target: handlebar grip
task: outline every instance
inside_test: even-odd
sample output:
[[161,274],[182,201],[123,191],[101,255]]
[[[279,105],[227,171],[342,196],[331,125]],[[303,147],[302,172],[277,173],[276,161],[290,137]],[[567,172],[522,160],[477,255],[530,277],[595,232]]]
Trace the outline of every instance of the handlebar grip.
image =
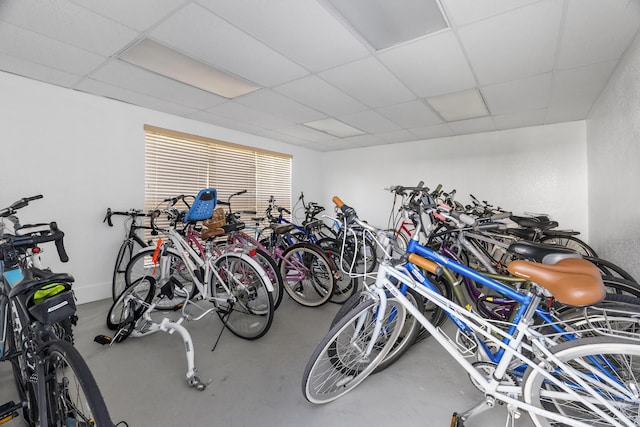
[[408,256],[408,261],[428,271],[433,274],[438,276],[442,275],[443,270],[441,266],[440,266],[434,262],[416,254],[413,253]]
[[341,208],[344,206],[344,202],[337,196],[334,196],[332,199],[333,203],[339,208]]
[[39,195],[38,195],[30,197],[27,198],[27,201],[31,201],[41,199],[43,198],[43,195],[41,194]]
[[113,227],[113,223],[111,219],[112,214],[112,210],[109,208],[107,208],[107,212],[104,220],[102,221],[104,222],[106,221],[108,225],[108,226]]
[[60,238],[55,240],[55,244],[58,254],[60,261],[64,263],[68,262],[69,260],[68,254],[66,252],[64,245],[63,239],[64,233],[60,232],[62,235]]

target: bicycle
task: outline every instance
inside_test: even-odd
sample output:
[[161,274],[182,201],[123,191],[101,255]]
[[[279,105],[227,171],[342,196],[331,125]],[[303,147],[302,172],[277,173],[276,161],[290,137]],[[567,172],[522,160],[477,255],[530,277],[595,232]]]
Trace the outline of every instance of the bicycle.
[[107,222],[109,227],[113,227],[112,217],[114,215],[127,217],[124,222],[125,228],[125,238],[120,247],[117,254],[112,277],[112,297],[114,301],[121,294],[125,287],[125,268],[135,253],[139,250],[149,246],[152,242],[151,240],[145,241],[138,233],[139,230],[151,230],[149,226],[140,225],[139,218],[148,216],[141,210],[135,209],[131,209],[127,211],[113,211],[109,207],[102,222]]
[[[2,280],[0,286],[0,361],[11,362],[15,382],[20,399],[20,403],[8,402],[0,407],[0,424],[18,417],[20,409],[26,423],[31,426],[98,426],[113,427],[107,408],[94,377],[79,352],[73,347],[69,324],[75,316],[76,308],[72,289],[73,277],[67,274],[57,274],[34,266],[30,251],[40,243],[55,242],[60,260],[66,263],[68,259],[63,243],[64,234],[55,223],[50,223],[48,231],[41,227],[36,231],[23,231],[23,235],[3,235],[0,241]],[[9,207],[0,211],[0,217],[6,218],[42,195],[21,199]]]
[[[216,313],[226,328],[236,336],[250,340],[255,340],[265,335],[271,326],[274,314],[271,282],[262,268],[245,250],[238,248],[220,253],[214,250],[209,239],[206,244],[203,258],[176,229],[176,223],[182,220],[189,222],[210,218],[216,202],[216,189],[204,189],[199,192],[192,206],[186,214],[173,208],[155,212],[151,216],[151,226],[172,244],[159,238],[155,248],[145,248],[134,256],[126,270],[127,287],[112,305],[107,316],[107,327],[117,331],[113,340],[120,343],[130,335],[139,337],[160,331],[171,333],[178,332],[184,340],[188,364],[187,383],[198,390],[204,390],[206,384],[202,383],[196,374],[193,358],[193,345],[189,332],[180,324],[185,320],[199,320],[212,313]],[[180,319],[174,322],[165,317],[157,323],[151,316],[152,311],[165,300],[182,313]],[[162,211],[169,219],[169,229],[157,229],[156,220]],[[200,307],[199,300],[214,304],[211,308]],[[188,310],[201,310],[197,316],[190,314]]]
[[[391,241],[385,233],[359,220],[354,210],[335,197],[334,201],[343,211],[347,224],[355,223],[371,231],[388,251],[378,270],[371,297],[353,310],[332,328],[314,351],[305,369],[302,384],[303,394],[308,401],[319,404],[332,401],[352,390],[372,372],[389,351],[398,336],[408,311],[470,376],[472,383],[486,395],[479,404],[461,414],[454,413],[451,426],[460,426],[471,417],[492,407],[498,402],[506,403],[509,420],[513,420],[526,410],[536,426],[549,426],[553,421],[575,426],[589,426],[595,420],[603,425],[634,425],[640,404],[637,367],[631,363],[640,353],[639,339],[598,336],[586,338],[573,337],[566,330],[563,334],[570,339],[561,343],[537,331],[531,324],[534,315],[540,312],[540,302],[550,294],[566,305],[588,305],[604,299],[605,290],[596,267],[584,260],[568,259],[561,261],[561,268],[518,260],[510,264],[509,271],[514,275],[527,278],[532,285],[527,289],[514,290],[440,254],[419,244],[415,233],[408,245],[406,263],[393,262],[390,253]],[[441,265],[519,302],[514,319],[509,323],[491,321],[443,297],[427,282],[420,284],[406,272],[414,268],[417,264],[436,275]],[[391,279],[406,285],[442,308],[458,328],[456,339],[451,338],[433,325],[408,301]]]
[[[335,293],[337,278],[336,271],[337,269],[327,254],[318,246],[307,242],[291,243],[287,242],[287,234],[294,228],[294,224],[278,224],[271,222],[268,228],[272,234],[267,238],[256,238],[242,231],[244,224],[238,221],[232,213],[229,203],[229,214],[227,218],[229,224],[222,227],[230,244],[237,245],[255,247],[269,254],[278,265],[283,282],[284,291],[296,302],[306,307],[317,307],[329,301]],[[267,210],[267,217],[274,208],[272,202]],[[282,298],[283,292],[279,292],[278,299]],[[265,235],[264,231],[259,235]]]

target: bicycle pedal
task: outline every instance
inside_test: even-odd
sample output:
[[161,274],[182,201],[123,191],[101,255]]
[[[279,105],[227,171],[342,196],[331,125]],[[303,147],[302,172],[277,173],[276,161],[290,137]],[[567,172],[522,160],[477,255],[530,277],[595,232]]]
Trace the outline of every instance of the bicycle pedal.
[[450,427],[464,427],[464,423],[463,418],[459,416],[460,415],[456,412],[454,412],[451,420]]
[[21,404],[17,404],[12,401],[10,401],[0,406],[0,424],[3,424],[19,416],[18,410],[21,409]]
[[112,340],[112,338],[108,336],[104,335],[98,335],[94,338],[94,342],[95,342],[102,345],[111,344]]
[[173,308],[173,311],[177,311],[181,310],[184,304],[181,303],[177,305]]

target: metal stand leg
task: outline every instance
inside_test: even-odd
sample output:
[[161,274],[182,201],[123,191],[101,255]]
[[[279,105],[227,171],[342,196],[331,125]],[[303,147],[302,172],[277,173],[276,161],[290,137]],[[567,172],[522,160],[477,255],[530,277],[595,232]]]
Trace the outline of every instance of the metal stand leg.
[[206,383],[202,382],[196,374],[194,350],[192,339],[188,330],[181,325],[183,318],[179,319],[176,323],[167,318],[164,318],[158,326],[160,330],[172,334],[177,331],[182,337],[185,347],[188,368],[186,376],[187,381],[190,386],[195,388],[199,391],[203,391],[211,381]]

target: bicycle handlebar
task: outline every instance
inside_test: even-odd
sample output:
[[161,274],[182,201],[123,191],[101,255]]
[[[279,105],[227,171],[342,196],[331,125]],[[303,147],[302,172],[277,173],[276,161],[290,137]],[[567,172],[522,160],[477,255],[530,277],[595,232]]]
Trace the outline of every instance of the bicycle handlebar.
[[107,222],[108,226],[113,227],[113,223],[111,219],[112,215],[127,216],[133,217],[142,216],[148,216],[151,214],[143,212],[141,209],[131,209],[128,211],[112,211],[111,208],[107,208],[107,211],[102,223]]
[[61,262],[68,262],[69,259],[65,249],[63,240],[64,232],[59,229],[56,222],[50,222],[49,227],[51,232],[43,235],[33,234],[35,235],[15,236],[4,236],[3,240],[9,245],[15,248],[31,248],[36,246],[41,243],[54,242]]
[[37,196],[26,197],[18,200],[8,207],[0,210],[0,217],[7,217],[11,215],[16,211],[28,205],[30,201],[32,201],[43,198],[43,195],[35,195]]

